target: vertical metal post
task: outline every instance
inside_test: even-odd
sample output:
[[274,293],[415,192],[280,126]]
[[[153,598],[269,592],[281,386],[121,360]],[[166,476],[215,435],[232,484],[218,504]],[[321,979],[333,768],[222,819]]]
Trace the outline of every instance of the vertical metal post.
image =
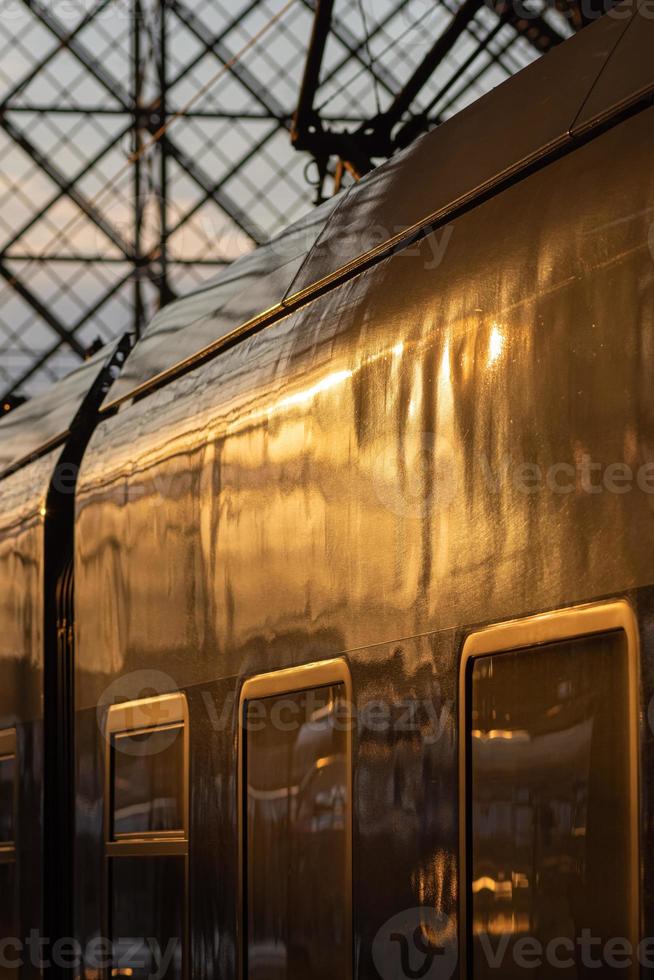
[[[160,307],[166,304],[172,297],[168,279],[168,153],[166,136],[159,143],[159,241],[160,263],[159,297]],[[159,0],[159,51],[158,64],[159,112],[160,125],[165,125],[168,117],[167,81],[167,20],[168,0]]]
[[140,0],[133,0],[132,35],[133,109],[132,153],[136,154],[133,166],[133,219],[134,271],[133,276],[134,298],[134,333],[138,339],[144,325],[144,309],[142,289],[143,262],[142,251],[142,234],[144,203],[142,191],[142,162],[139,155],[142,145],[142,105],[143,83],[142,36],[144,20]]

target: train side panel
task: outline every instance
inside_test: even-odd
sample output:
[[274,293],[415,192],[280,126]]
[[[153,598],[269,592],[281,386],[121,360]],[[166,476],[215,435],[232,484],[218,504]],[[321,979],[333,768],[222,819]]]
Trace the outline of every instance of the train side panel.
[[[42,882],[44,793],[43,772],[43,628],[44,520],[47,491],[59,451],[54,451],[0,481],[0,740],[8,732],[15,731],[13,794],[2,793],[2,811],[13,803],[13,846],[0,852],[0,887],[1,935],[23,944],[33,930],[43,937],[43,886]],[[23,976],[39,976],[37,947],[34,958],[24,955],[24,947],[11,947],[5,950],[7,961],[24,958]],[[2,812],[2,828],[7,831],[7,814]],[[0,755],[5,755],[0,741]]]
[[[235,755],[238,690],[247,676],[347,654],[358,709],[376,701],[437,706],[440,738],[402,737],[390,730],[359,738],[354,749],[355,924],[358,976],[370,975],[371,938],[391,911],[429,903],[456,923],[458,885],[456,696],[462,640],[472,626],[625,593],[640,611],[643,713],[652,690],[653,475],[654,267],[652,252],[654,109],[642,112],[464,214],[403,252],[386,260],[102,423],[91,441],[80,478],[76,528],[78,752],[91,788],[79,805],[98,815],[84,851],[95,875],[102,865],[103,707],[120,677],[120,696],[138,698],[148,691],[185,690],[190,705],[191,793],[189,895],[194,973],[234,976],[238,955],[235,912],[229,893],[238,853]],[[650,733],[642,726],[642,771],[650,773]],[[642,824],[649,827],[649,801],[644,794]],[[651,892],[651,871],[645,865],[645,889]]]

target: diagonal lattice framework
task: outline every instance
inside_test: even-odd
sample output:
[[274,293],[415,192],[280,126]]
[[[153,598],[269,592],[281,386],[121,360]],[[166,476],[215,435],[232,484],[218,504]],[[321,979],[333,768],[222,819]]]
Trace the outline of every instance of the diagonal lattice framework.
[[[132,328],[138,334],[159,305],[205,281],[231,259],[267,238],[310,207],[315,194],[311,157],[294,152],[289,137],[314,16],[315,0],[296,0],[269,32],[237,59],[236,54],[282,8],[282,0],[13,0],[0,21],[0,395],[32,395],[72,368],[92,345]],[[331,127],[354,128],[390,105],[437,36],[447,37],[445,54],[407,113],[428,113],[434,125],[518,70],[577,27],[577,7],[548,8],[537,0],[528,22],[479,2],[463,21],[458,0],[337,0],[316,99],[322,117]],[[143,149],[163,124],[173,120],[168,131],[154,146]]]

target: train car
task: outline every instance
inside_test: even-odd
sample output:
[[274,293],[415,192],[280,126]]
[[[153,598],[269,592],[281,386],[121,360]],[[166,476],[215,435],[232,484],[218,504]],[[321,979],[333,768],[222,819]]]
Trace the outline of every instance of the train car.
[[40,976],[46,959],[44,939],[72,935],[72,884],[74,732],[72,692],[74,687],[72,581],[74,509],[74,487],[81,458],[94,425],[100,405],[124,361],[130,342],[126,336],[99,352],[45,394],[21,406],[3,419],[0,440],[0,967],[0,976],[16,976],[18,966],[25,977]]
[[[45,969],[85,977],[259,980],[538,977],[647,976],[654,966],[651,776],[654,678],[654,232],[654,25],[646,3],[621,5],[192,295],[162,310],[122,365],[110,349],[90,368],[74,412],[39,436],[29,402],[0,424],[18,434],[0,485],[0,669],[4,673],[0,752],[2,854],[21,902],[2,889],[3,925],[27,976]],[[45,929],[48,967],[35,965],[24,936]],[[49,396],[66,403],[67,380]]]

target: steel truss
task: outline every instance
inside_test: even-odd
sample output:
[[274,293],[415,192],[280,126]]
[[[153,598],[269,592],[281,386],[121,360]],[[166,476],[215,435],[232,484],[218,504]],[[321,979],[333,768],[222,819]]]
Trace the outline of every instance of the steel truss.
[[[305,210],[339,170],[335,157],[363,162],[362,171],[422,129],[435,124],[530,61],[583,23],[578,6],[570,0],[557,12],[541,4],[527,22],[516,16],[513,4],[495,9],[477,0],[298,0],[270,33],[238,59],[235,54],[280,8],[281,0],[11,0],[0,23],[0,389],[5,405],[41,389],[79,362],[92,346],[131,327],[138,336],[160,304],[204,281],[235,256],[261,242]],[[220,78],[179,119],[176,114],[222,66]],[[151,138],[170,122],[165,135],[150,147]],[[293,151],[291,129],[297,146],[315,157]]]

